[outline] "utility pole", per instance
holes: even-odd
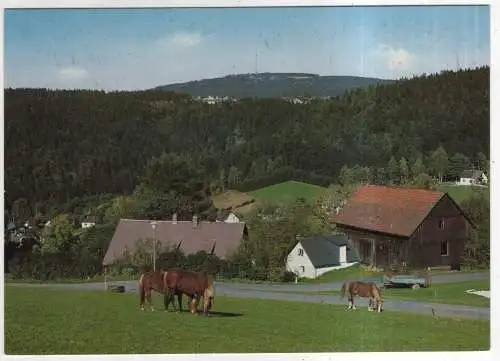
[[[156,229],[157,223],[156,221],[152,221],[151,224],[153,231],[153,271],[156,271]]]

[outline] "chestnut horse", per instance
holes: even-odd
[[[164,286],[164,271],[151,271],[142,273],[139,280],[139,284],[140,304],[139,306],[141,310],[145,310],[144,309],[145,298],[147,300],[152,311],[155,311],[152,303],[151,296],[152,291],[164,294],[166,290]],[[165,303],[165,309],[168,310],[168,305]],[[175,308],[175,304],[173,304],[174,310]]]
[[[382,311],[382,307],[383,303],[380,290],[375,283],[371,282],[354,281],[354,282],[347,281],[342,285],[341,292],[341,300],[345,295],[347,291],[349,304],[348,309],[356,309],[356,306],[354,304],[354,296],[364,297],[368,297],[369,301],[368,310],[372,311],[376,308],[380,312]]]
[[[167,307],[174,298],[175,294],[178,296],[179,310],[182,313],[182,293],[188,296],[190,305],[189,306],[191,313],[196,314],[200,298],[203,296],[204,300],[203,307],[203,315],[208,316],[210,310],[212,306],[215,294],[214,277],[202,272],[197,272],[185,271],[177,269],[173,269],[165,272],[163,276],[163,280],[165,291],[165,307]],[[175,304],[173,303],[174,308],[175,310]]]

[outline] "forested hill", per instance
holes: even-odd
[[[342,166],[358,164],[373,167],[386,167],[392,155],[397,160],[403,156],[411,163],[421,154],[426,156],[441,145],[450,156],[458,152],[470,158],[479,152],[489,155],[489,67],[430,75],[351,91],[339,99],[316,100],[308,104],[294,104],[278,99],[245,100],[214,105],[193,101],[188,96],[166,92],[129,92],[107,93],[95,91],[52,91],[41,89],[6,89],[5,94],[5,179],[7,209],[16,199],[25,198],[32,207],[52,202],[64,202],[75,197],[105,193],[122,194],[132,192],[149,161],[163,152],[187,155],[193,167],[203,172],[206,181],[242,189],[284,178],[301,177],[311,182],[322,184],[335,182]]]
[[[242,98],[270,98],[303,96],[332,97],[342,95],[345,91],[360,87],[364,87],[381,83],[389,83],[393,80],[348,76],[320,76],[315,74],[295,73],[257,73],[253,74],[246,74],[230,75],[223,77],[158,86],[152,90],[181,92],[200,97],[212,96]]]

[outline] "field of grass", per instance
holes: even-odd
[[[477,187],[465,186],[460,186],[453,184],[442,184],[438,186],[438,190],[443,192],[447,192],[450,196],[452,198],[459,204],[465,200],[471,197],[474,191],[478,189]],[[487,192],[488,192],[488,188],[479,188]]]
[[[279,352],[423,351],[489,350],[490,330],[489,321],[444,318],[435,321],[432,317],[389,311],[380,314],[366,311],[346,312],[344,306],[275,301],[220,298],[215,300],[213,317],[198,317],[185,313],[138,311],[138,295],[97,292],[84,292],[5,286],[5,353],[10,354],[114,354],[141,353],[222,353]],[[153,301],[157,307],[161,306],[161,297],[155,296]]]
[[[315,201],[325,190],[325,188],[319,186],[296,181],[288,181],[262,188],[249,192],[250,195],[259,199],[263,199],[271,201],[280,201],[302,197],[309,201]]]
[[[386,299],[409,300],[413,301],[441,303],[459,305],[467,305],[477,307],[490,307],[490,299],[480,296],[464,292],[469,289],[482,290],[490,290],[490,282],[487,280],[478,280],[476,281],[459,282],[440,284],[434,284],[427,288],[421,288],[417,290],[402,288],[391,288],[382,290],[382,297]],[[315,292],[315,294],[325,294],[340,295],[339,289],[334,291],[323,291]]]

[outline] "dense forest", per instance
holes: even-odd
[[[202,172],[210,190],[227,186],[243,190],[291,178],[298,178],[321,185],[338,182],[343,165],[352,166],[386,167],[392,158],[399,160],[403,157],[412,165],[420,156],[425,162],[440,145],[449,155],[460,154],[472,160],[479,152],[489,156],[489,66],[471,70],[449,71],[349,91],[335,99],[315,100],[307,104],[294,104],[278,99],[243,99],[239,101],[210,105],[195,101],[188,95],[165,92],[54,91],[45,89],[6,89],[5,94],[5,159],[6,211],[11,210],[14,201],[21,199],[28,204],[31,212],[47,212],[47,207],[74,199],[99,194],[130,194],[134,189],[151,159],[165,153],[176,153],[188,159],[192,166]]]
[[[159,86],[152,89],[154,91],[165,91],[186,93],[193,96],[212,96],[240,98],[271,98],[307,96],[320,97],[333,97],[341,95],[347,90],[382,83],[391,83],[393,80],[350,76],[321,76],[316,74],[298,73],[256,73],[252,74],[244,74],[230,75],[223,77],[186,82]]]
[[[352,90],[335,99],[315,99],[306,104],[295,104],[279,99],[248,99],[211,105],[196,101],[188,94],[149,91],[141,92],[58,91],[42,89],[6,89],[5,94],[5,229],[21,228],[27,218],[33,222],[23,242],[5,242],[6,263],[13,277],[44,279],[63,277],[91,277],[101,272],[101,262],[119,218],[166,219],[176,212],[181,221],[197,213],[202,219],[213,220],[217,213],[210,195],[229,187],[245,191],[291,179],[302,180],[320,185],[341,184],[341,189],[332,186],[319,204],[307,204],[299,199],[287,205],[264,205],[244,220],[253,228],[249,239],[232,259],[217,266],[222,274],[257,279],[283,279],[283,258],[293,245],[295,234],[331,233],[330,212],[345,200],[356,185],[361,183],[394,184],[432,188],[437,179],[455,178],[473,162],[488,172],[489,146],[489,67],[445,72]],[[478,227],[466,245],[464,260],[469,267],[489,265],[489,191],[478,190],[476,195],[461,205]],[[185,256],[162,253],[159,261],[196,268],[208,259],[206,255]],[[85,213],[99,218],[97,226],[86,231],[76,226],[73,217]],[[151,259],[142,257],[121,265],[118,273],[136,272]],[[51,220],[50,227],[43,227],[42,215]],[[269,214],[271,221],[264,221],[258,214]]]

